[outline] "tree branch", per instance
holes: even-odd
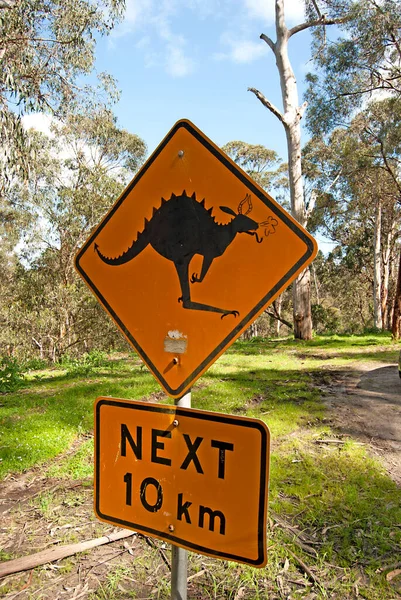
[[[284,124],[285,124],[285,122],[283,114],[258,90],[254,88],[248,88],[248,91],[254,93],[256,97],[260,100],[263,105],[267,108]]]
[[[309,221],[309,219],[315,207],[317,198],[317,194],[316,189],[312,189],[309,202],[306,208],[306,220]]]
[[[275,43],[272,41],[270,37],[263,33],[260,35],[260,39],[261,39],[266,42],[274,53],[276,48]]]
[[[299,108],[298,106],[297,113],[299,120],[301,120],[303,116],[308,105],[307,101],[305,101]]]
[[[312,0],[312,3],[315,9],[319,19],[322,19],[323,16],[317,3],[316,0]]]
[[[0,577],[4,577],[11,574],[27,570],[74,555],[79,552],[86,551],[98,546],[111,543],[136,535],[136,532],[123,529],[101,537],[78,543],[70,544],[51,549],[44,550],[34,554],[11,560],[4,562],[0,565]]]
[[[286,320],[282,317],[281,316],[277,308],[276,301],[277,300],[273,301],[272,305],[274,312],[273,312],[266,310],[265,313],[275,319],[281,322],[291,329],[293,329],[293,324]]]
[[[295,26],[288,31],[288,39],[295,34],[312,27],[321,26],[340,24],[346,22],[349,18],[345,17],[336,19],[326,19],[325,15],[322,15],[320,18],[312,21],[305,22],[301,24]]]
[[[32,38],[21,36],[23,37],[8,38],[4,38],[1,43],[7,44],[11,44],[23,42],[27,44],[36,42],[45,43],[57,44],[62,45],[68,45],[73,43],[76,41],[77,37],[66,40],[60,40],[49,38]]]
[[[369,88],[363,90],[359,90],[354,92],[353,91],[340,93],[335,96],[328,98],[327,103],[328,104],[335,101],[337,98],[353,96],[358,96],[380,90],[392,89],[396,90],[395,86],[390,86],[386,87],[385,85],[376,85]],[[345,125],[345,123],[341,123],[341,125]]]
[[[279,321],[288,327],[288,328],[293,329],[293,324],[283,318],[267,310],[266,309],[265,313],[275,319]]]
[[[379,139],[380,148],[385,167],[385,169],[389,174],[393,180],[399,193],[401,194],[401,186],[399,181],[390,165],[385,152],[384,147],[383,140]]]

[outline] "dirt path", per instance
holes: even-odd
[[[336,373],[330,384],[321,386],[333,425],[340,432],[365,443],[369,446],[372,453],[380,458],[389,474],[397,483],[401,486],[401,379],[399,378],[397,366],[393,364],[386,364],[378,367],[376,363],[369,362],[357,365],[354,369],[345,373],[341,372]]]

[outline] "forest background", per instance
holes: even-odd
[[[222,149],[289,210],[312,233],[318,232],[332,242],[332,249],[326,256],[320,251],[311,268],[262,315],[245,336],[287,335],[293,329],[297,338],[308,339],[314,333],[358,333],[373,330],[391,330],[395,340],[400,337],[401,293],[400,266],[401,150],[401,6],[394,0],[305,0],[303,20],[289,29],[286,24],[284,0],[275,0],[275,39],[261,33],[261,40],[275,56],[281,86],[282,108],[277,108],[259,89],[249,88],[266,109],[276,117],[285,130],[289,155],[283,159],[268,147],[233,140]],[[0,141],[2,148],[0,190],[0,354],[4,373],[33,361],[55,362],[94,351],[126,348],[126,343],[74,271],[73,259],[78,249],[145,160],[148,151],[144,139],[121,128],[112,109],[118,99],[117,84],[111,75],[101,74],[93,85],[93,68],[98,38],[109,34],[124,17],[124,3],[120,0],[88,1],[0,0]],[[311,59],[304,101],[301,105],[288,49],[289,40],[305,30],[311,31]],[[50,135],[24,128],[24,115],[41,112],[52,115]],[[300,123],[303,118],[310,136],[301,153]],[[310,329],[300,326],[311,317]]]

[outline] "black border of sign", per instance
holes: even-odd
[[[266,518],[265,509],[268,491],[268,484],[267,475],[269,441],[266,429],[256,421],[232,417],[228,415],[211,413],[169,406],[157,406],[113,399],[101,399],[96,402],[95,431],[96,446],[95,475],[95,512],[98,517],[110,523],[152,534],[161,539],[180,545],[184,545],[188,549],[223,559],[236,561],[254,566],[263,566],[266,561],[266,556],[264,551],[266,534]],[[129,409],[170,414],[203,420],[257,429],[261,434],[260,480],[258,518],[258,558],[254,560],[244,557],[207,548],[185,540],[168,533],[162,532],[111,516],[103,514],[100,509],[100,448],[101,444],[100,433],[100,415],[101,407],[105,405]]]
[[[220,353],[246,325],[250,323],[255,316],[269,301],[292,277],[310,259],[314,252],[314,245],[313,241],[300,226],[289,217],[286,212],[270,200],[268,196],[251,182],[245,173],[222,153],[205,137],[186,120],[182,120],[177,122],[129,185],[116,203],[90,237],[76,256],[75,263],[77,270],[117,324],[132,345],[164,387],[166,391],[174,397],[177,397],[184,393],[206,367],[213,362]],[[184,381],[177,389],[173,389],[140,346],[131,333],[84,271],[79,262],[83,255],[93,243],[98,235],[165,147],[180,128],[184,128],[193,136],[228,169],[283,222],[305,243],[306,249],[305,253],[286,274],[258,303]]]

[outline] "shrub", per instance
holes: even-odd
[[[24,385],[24,378],[23,367],[18,363],[17,359],[10,357],[3,357],[0,362],[0,393],[6,393],[15,391]]]
[[[319,334],[320,333],[338,333],[340,329],[341,321],[341,314],[338,308],[332,307],[326,307],[320,304],[315,304],[311,306],[312,312],[312,319],[315,331]]]
[[[34,371],[46,369],[49,365],[49,362],[43,359],[37,358],[32,358],[27,360],[23,363],[24,369],[24,371]]]
[[[84,376],[93,372],[95,368],[101,367],[107,365],[107,356],[105,353],[98,350],[94,350],[89,353],[85,353],[80,357],[71,357],[67,355],[63,356],[61,360],[61,365],[66,371],[68,376]]]

